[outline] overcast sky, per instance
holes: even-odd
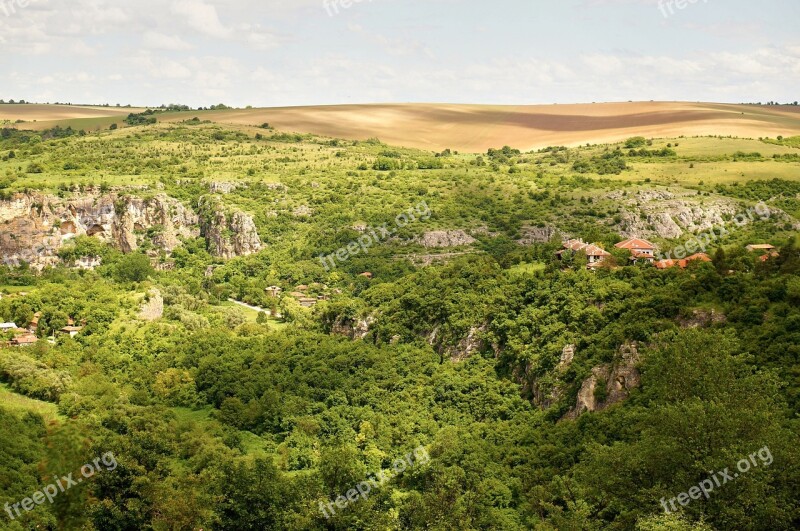
[[[365,0],[326,0],[193,0],[26,0],[0,0],[0,98],[55,102],[155,105],[174,102],[200,107],[222,102],[234,106],[269,106],[385,102],[438,102],[519,104],[649,100],[670,100],[735,102],[800,100],[800,0],[686,0],[683,9],[660,0]]]

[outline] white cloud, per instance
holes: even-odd
[[[191,50],[192,46],[177,35],[165,35],[165,34],[152,31],[147,31],[141,40],[144,47],[151,49],[169,51],[180,51]]]
[[[232,31],[221,23],[219,18],[216,7],[206,3],[202,0],[176,0],[172,5],[172,13],[183,19],[189,27],[198,32],[211,37],[220,38],[227,38],[232,35]]]

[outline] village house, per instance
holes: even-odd
[[[73,319],[68,319],[68,325],[59,330],[60,334],[69,335],[69,337],[73,338],[84,329],[83,325],[79,326],[75,326]]]
[[[12,322],[8,322],[10,323],[0,323],[0,332],[4,331],[8,331],[15,330],[18,328],[16,324]]]
[[[769,244],[751,244],[746,246],[746,250],[749,252],[762,251],[770,252],[775,250],[775,247]]]
[[[588,261],[588,268],[593,269],[600,266],[606,258],[612,255],[597,245],[593,244],[588,244],[580,240],[571,239],[563,244],[564,249],[556,253],[560,260],[567,253],[573,255],[581,250],[586,254]]]
[[[36,312],[28,327],[28,329],[31,333],[35,334],[37,332],[38,328],[38,324],[41,317],[41,312]]]
[[[272,298],[277,298],[279,297],[281,292],[282,292],[282,288],[281,288],[277,286],[271,286],[267,288],[266,287],[265,291],[268,296]]]
[[[679,260],[669,259],[655,262],[655,267],[662,270],[674,267],[678,267],[681,269],[686,269],[691,261],[701,261],[710,263],[712,261],[711,257],[704,253],[697,253],[684,259]]]
[[[318,303],[318,299],[304,296],[297,298],[297,299],[299,303],[302,307],[310,308],[314,306]]]
[[[651,263],[655,262],[655,245],[648,241],[643,239],[634,238],[619,243],[615,245],[616,248],[629,250],[631,253],[631,260],[635,262],[642,260]]]
[[[14,338],[10,341],[10,345],[14,347],[25,347],[30,346],[38,342],[38,338],[32,334],[24,334],[26,335],[21,335]]]

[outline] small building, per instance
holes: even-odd
[[[563,244],[564,249],[555,254],[561,259],[565,253],[569,253],[574,254],[582,250],[586,254],[588,261],[588,266],[591,270],[596,267],[607,258],[611,256],[607,251],[595,244],[588,244],[580,240],[571,239]]]
[[[634,238],[619,243],[615,245],[616,248],[629,250],[631,253],[631,260],[635,262],[642,260],[652,263],[655,261],[655,245],[648,241],[643,239]]]
[[[17,325],[12,322],[8,322],[10,323],[0,323],[0,331],[7,331],[14,330],[18,329]]]
[[[751,244],[746,246],[746,250],[750,252],[759,251],[765,251],[769,252],[775,250],[775,247],[769,244]]]
[[[63,327],[59,332],[72,338],[82,331],[84,327],[82,326],[66,325],[68,326]]]
[[[308,291],[309,288],[308,285],[300,285],[295,288],[295,290],[298,292],[304,292]]]
[[[41,312],[35,312],[34,316],[29,325],[28,329],[31,333],[35,333],[38,329],[38,324],[41,317]]]
[[[303,297],[298,299],[299,304],[304,307],[309,308],[313,307],[317,304],[318,300],[314,298]]]
[[[695,261],[712,262],[711,257],[704,253],[697,253],[684,259],[676,260],[672,259],[662,260],[655,263],[655,267],[662,270],[674,267],[678,267],[685,270],[690,262]]]
[[[774,251],[767,254],[760,256],[759,258],[761,262],[766,262],[771,259],[779,257],[781,255],[776,251]]]
[[[360,276],[371,280],[373,278],[373,274],[370,272],[363,272],[358,275]]]
[[[14,347],[25,347],[30,346],[38,342],[38,338],[32,334],[24,334],[14,338],[10,341],[10,345]]]
[[[268,296],[272,298],[278,298],[282,292],[282,288],[281,288],[277,286],[271,286],[267,288],[266,287],[265,291]]]

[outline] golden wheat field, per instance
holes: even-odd
[[[222,124],[241,126],[260,126],[264,122],[281,131],[315,134],[338,138],[355,139],[377,138],[388,144],[434,150],[451,149],[466,152],[482,152],[491,147],[509,145],[525,150],[555,145],[577,145],[615,142],[636,135],[658,138],[713,135],[750,138],[800,135],[800,107],[668,102],[632,102],[596,104],[508,106],[443,104],[378,104],[241,109],[163,113],[158,120],[165,122],[179,122],[195,116]],[[46,105],[2,105],[0,109],[0,120],[24,120],[20,128],[43,129],[57,125],[91,129],[106,128],[112,123],[121,123],[128,112],[138,112],[143,109]]]

